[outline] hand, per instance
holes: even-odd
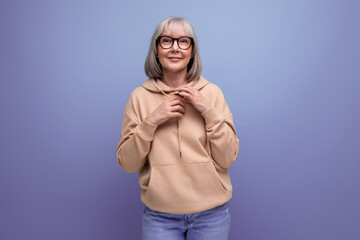
[[[152,124],[157,125],[159,125],[167,121],[172,118],[178,117],[182,117],[185,111],[184,109],[185,105],[184,100],[178,97],[170,99],[166,100],[162,103],[147,117],[147,121]]]
[[[201,113],[209,109],[210,107],[210,105],[206,99],[201,95],[199,91],[188,85],[175,89],[179,91],[179,95],[183,96],[183,97],[185,101],[186,102],[191,104]]]

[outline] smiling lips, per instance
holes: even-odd
[[[178,57],[177,57],[168,57],[169,60],[174,61],[178,61],[182,59]]]

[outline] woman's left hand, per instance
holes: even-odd
[[[183,97],[184,101],[193,105],[200,113],[204,112],[210,108],[210,104],[208,102],[205,98],[205,97],[200,94],[199,91],[188,85],[175,89],[179,91],[179,95],[180,95]]]

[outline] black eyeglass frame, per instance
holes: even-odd
[[[160,47],[164,49],[168,49],[172,48],[173,45],[176,39],[177,44],[180,49],[185,50],[189,49],[194,43],[194,41],[192,37],[185,36],[178,38],[174,38],[170,36],[162,35],[158,37],[157,38],[156,42],[159,43]],[[181,39],[182,38],[189,38],[191,42],[190,46],[188,48],[184,48],[186,49],[180,47],[179,43],[179,39]],[[163,37],[167,37],[171,39],[172,39],[172,43],[170,47],[166,48],[165,48],[161,45],[160,40]]]

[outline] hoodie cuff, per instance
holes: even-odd
[[[142,136],[147,140],[151,141],[153,139],[155,131],[157,127],[157,125],[152,124],[148,122],[145,120],[143,120],[139,126],[138,131],[138,133]]]
[[[201,113],[205,120],[205,122],[207,126],[211,125],[216,122],[221,121],[221,116],[219,112],[213,107],[210,107],[210,108],[202,113]]]

